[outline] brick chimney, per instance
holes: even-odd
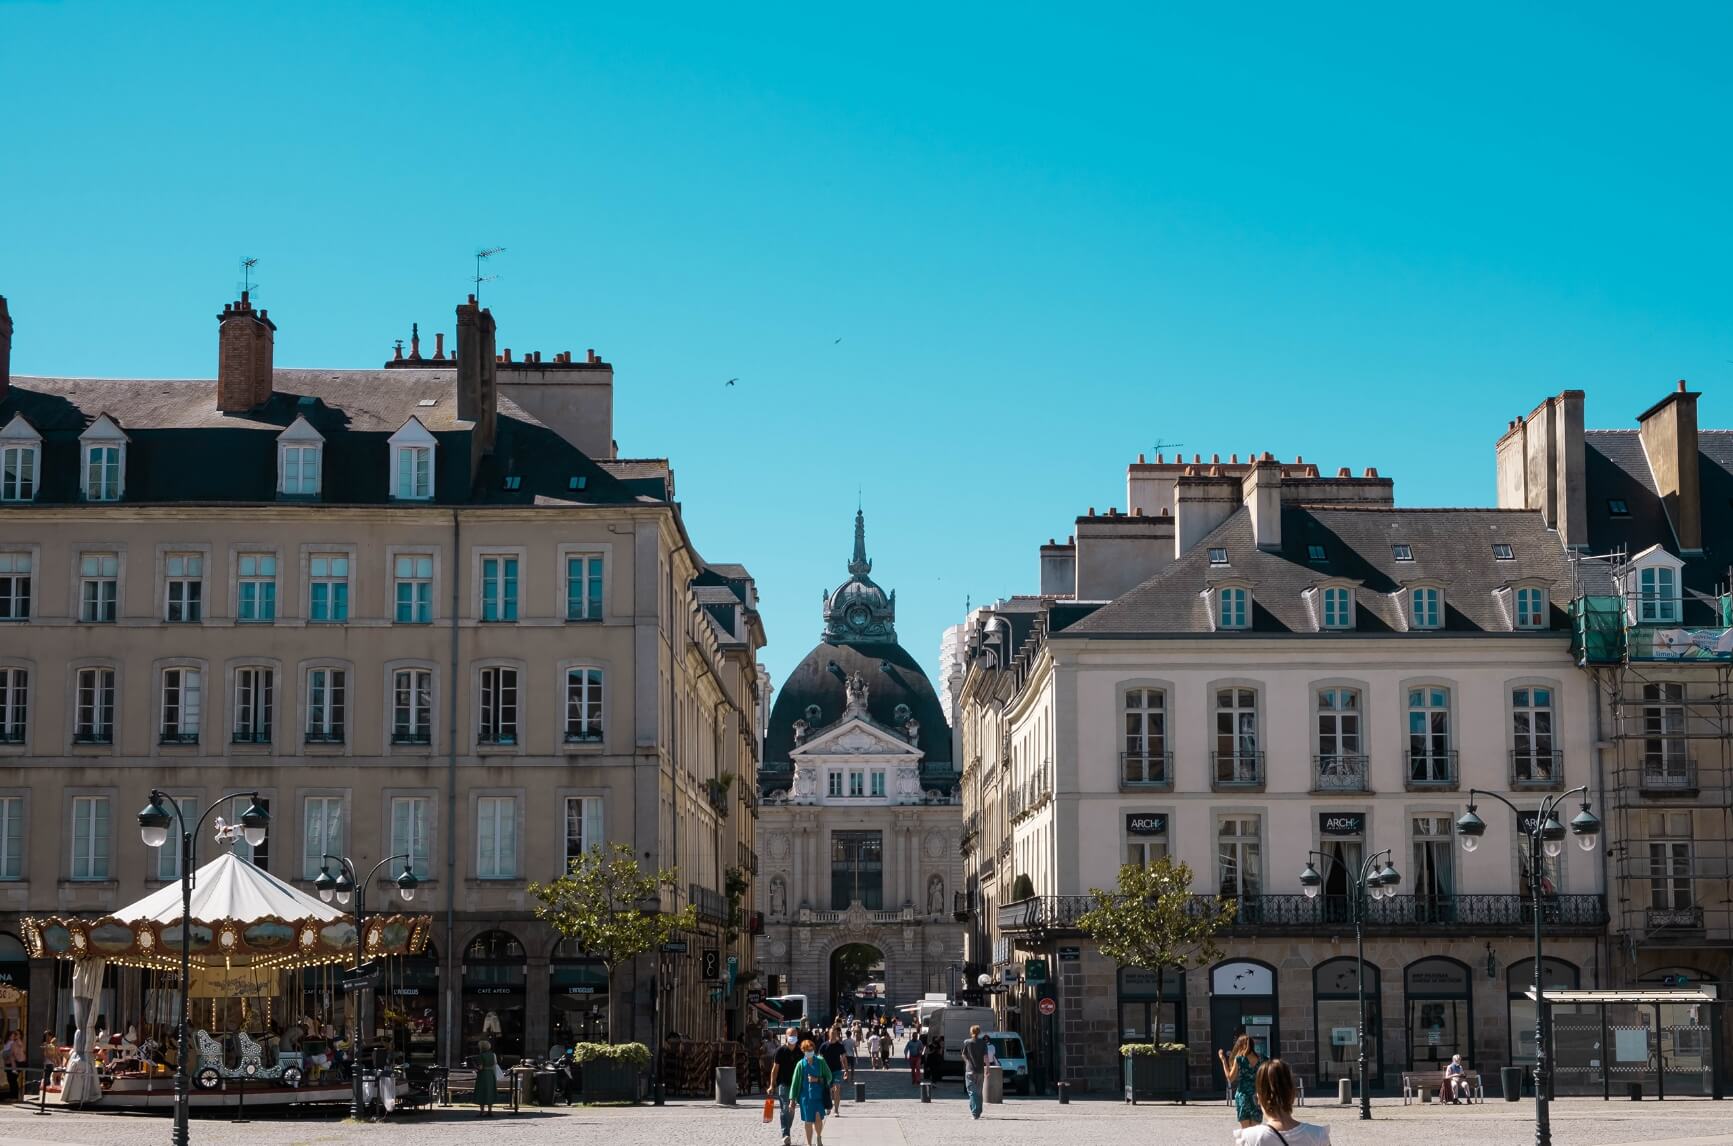
[[[10,387],[10,365],[13,330],[14,326],[8,310],[7,301],[4,296],[0,296],[0,402],[6,398]]]
[[[251,410],[269,400],[273,390],[274,324],[263,309],[254,311],[247,291],[242,291],[238,302],[226,305],[219,317],[219,359],[217,405],[220,411],[237,413]]]
[[[475,423],[473,439],[476,457],[492,451],[494,445],[497,413],[497,364],[495,348],[495,321],[489,310],[479,307],[474,295],[470,295],[466,303],[458,305],[456,313],[457,405],[458,418]]]
[[[1658,491],[1662,497],[1681,551],[1702,551],[1702,538],[1697,406],[1698,393],[1688,391],[1686,381],[1679,380],[1676,390],[1638,416],[1640,438]]]

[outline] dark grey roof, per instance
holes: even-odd
[[[1684,585],[1700,593],[1714,593],[1727,577],[1733,557],[1733,469],[1733,430],[1699,430],[1699,478],[1703,553],[1683,555],[1665,505],[1660,497],[1637,429],[1585,431],[1585,477],[1589,546],[1592,552],[1605,555],[1621,545],[1630,556],[1656,545],[1685,560]],[[1611,500],[1624,501],[1629,516],[1613,516],[1609,506]]]
[[[820,715],[811,722],[815,734],[839,720],[846,707],[845,677],[859,671],[868,686],[867,714],[874,723],[896,729],[895,711],[898,704],[908,704],[912,717],[920,722],[918,746],[923,753],[923,770],[948,771],[952,759],[950,730],[932,684],[914,659],[897,643],[822,643],[814,648],[787,677],[778,692],[767,730],[764,759],[766,776],[765,791],[786,787],[795,720],[805,718],[808,705],[817,705]]]
[[[1222,582],[1243,581],[1252,588],[1251,633],[1310,633],[1318,631],[1303,593],[1329,579],[1342,579],[1356,585],[1357,633],[1399,633],[1407,597],[1399,591],[1407,584],[1423,582],[1442,586],[1445,598],[1444,633],[1509,632],[1512,628],[1493,592],[1501,586],[1530,578],[1548,587],[1556,629],[1567,625],[1562,606],[1570,598],[1573,582],[1569,558],[1537,510],[1422,509],[1285,506],[1282,513],[1282,547],[1268,552],[1255,547],[1250,515],[1243,506],[1190,551],[1154,577],[1064,629],[1065,635],[1121,635],[1211,632],[1205,593]],[[1227,566],[1210,564],[1209,549],[1227,549]],[[1509,543],[1513,559],[1497,560],[1492,544]],[[1396,561],[1395,544],[1409,545],[1413,561]],[[1309,560],[1312,545],[1324,547],[1324,561]],[[1228,640],[1242,635],[1236,631],[1219,634]],[[1423,640],[1429,631],[1409,634]]]

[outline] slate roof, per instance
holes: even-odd
[[[794,721],[804,718],[808,705],[817,705],[821,713],[812,723],[812,735],[839,721],[846,707],[845,678],[858,670],[868,686],[867,716],[884,727],[896,729],[895,710],[898,704],[908,704],[911,716],[920,723],[918,746],[923,753],[922,771],[948,771],[952,758],[950,729],[933,686],[914,658],[896,642],[868,643],[821,643],[813,649],[787,677],[775,699],[766,735],[763,774],[765,792],[787,787]]]
[[[1667,509],[1658,493],[1638,429],[1584,431],[1589,547],[1593,553],[1605,554],[1622,545],[1629,556],[1656,545],[1685,560],[1684,586],[1700,593],[1713,594],[1733,564],[1733,506],[1733,431],[1698,429],[1702,555],[1682,555]],[[1608,504],[1621,499],[1629,510],[1629,516],[1614,516]],[[1687,605],[1687,619],[1696,613]]]
[[[320,504],[380,504],[389,502],[389,438],[413,416],[438,440],[434,504],[544,505],[617,504],[666,500],[663,483],[623,481],[508,399],[499,398],[494,451],[469,473],[471,422],[457,418],[454,369],[345,370],[275,370],[273,398],[245,414],[226,414],[216,408],[216,381],[91,379],[17,376],[0,405],[0,427],[20,413],[44,438],[40,490],[35,504],[63,504],[79,501],[80,435],[99,415],[106,414],[128,435],[124,504],[180,502],[278,502],[276,436],[302,415],[325,438]],[[518,490],[504,489],[507,474],[521,478]],[[573,477],[583,478],[581,491],[571,489]]]
[[[1415,583],[1436,584],[1444,589],[1443,634],[1512,632],[1512,624],[1493,591],[1525,579],[1548,587],[1553,629],[1569,627],[1562,607],[1571,597],[1573,583],[1570,559],[1538,511],[1482,509],[1411,509],[1386,507],[1284,506],[1281,550],[1263,551],[1255,547],[1250,513],[1243,506],[1191,550],[1144,583],[1064,628],[1065,635],[1101,636],[1211,633],[1206,591],[1224,582],[1244,582],[1252,591],[1251,634],[1319,633],[1304,593],[1332,578],[1354,584],[1358,634],[1404,632],[1402,617],[1408,599],[1402,588]],[[1492,544],[1509,543],[1514,557],[1498,561]],[[1209,550],[1226,549],[1228,565],[1211,565]],[[1413,560],[1397,561],[1392,546],[1408,544]],[[1323,545],[1324,561],[1310,560],[1311,545]],[[1405,634],[1415,639],[1428,639],[1437,629]],[[1246,632],[1234,629],[1216,635],[1233,640]]]

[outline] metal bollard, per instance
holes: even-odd
[[[866,1102],[866,1083],[857,1081],[854,1085],[855,1092],[855,1096],[854,1100],[857,1105]]]
[[[1069,1104],[1070,1098],[1069,1094],[1070,1088],[1070,1084],[1065,1081],[1061,1081],[1056,1084],[1058,1096],[1058,1102],[1061,1104]]]
[[[921,1085],[921,1102],[929,1104],[932,1100],[932,1084],[924,1081]]]

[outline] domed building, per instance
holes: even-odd
[[[950,729],[933,684],[895,637],[895,597],[871,579],[863,515],[857,511],[849,578],[825,597],[822,638],[785,680],[771,712],[759,776],[762,801],[759,829],[765,859],[757,886],[767,928],[757,957],[770,994],[804,994],[820,1019],[840,1010],[888,1012],[929,992],[958,990],[964,928],[953,920],[951,895],[959,885],[962,818]]]

